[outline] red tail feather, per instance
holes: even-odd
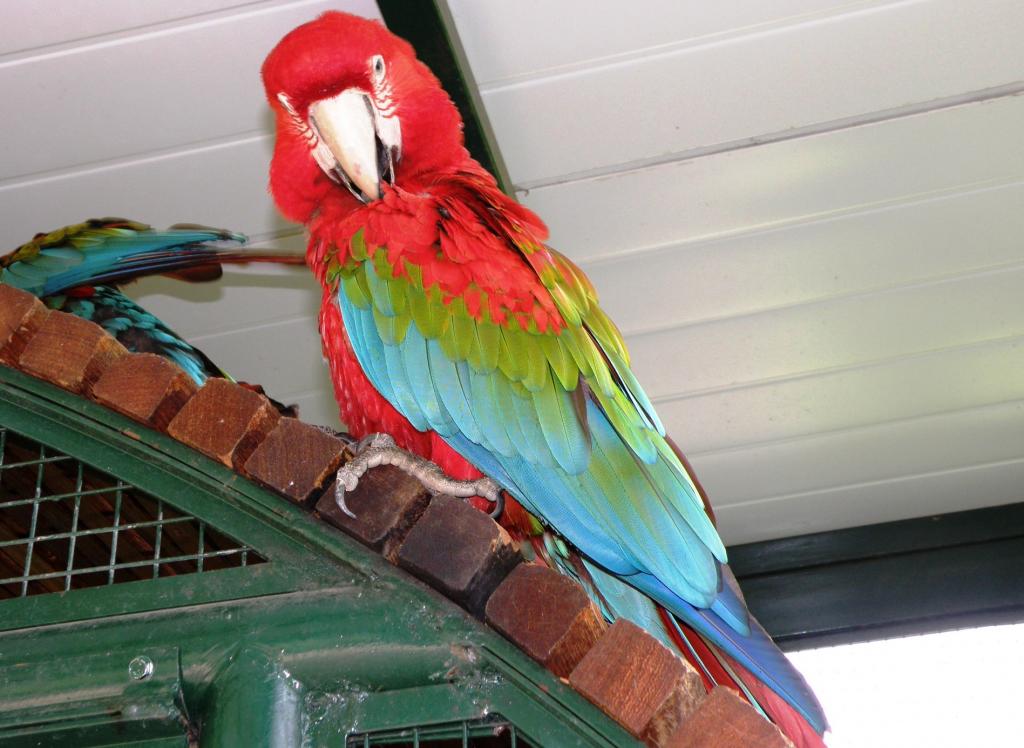
[[[825,741],[794,708],[740,665],[726,655],[722,655],[740,676],[747,687],[753,694],[763,709],[794,744],[795,748],[825,748]]]
[[[672,640],[676,645],[681,655],[697,669],[709,690],[715,684],[728,686],[739,692],[741,696],[752,695],[757,704],[794,744],[795,748],[826,748],[823,739],[794,708],[734,660],[711,646],[695,632],[677,621],[674,626],[670,613],[659,606],[658,611]],[[724,659],[731,671],[739,677],[742,683],[737,683],[735,678],[720,664]],[[714,682],[709,682],[709,673]]]
[[[675,644],[681,655],[700,673],[706,687],[709,691],[715,684],[734,685],[728,674],[708,648],[707,644],[689,628],[681,624],[677,626],[673,624],[670,613],[658,605],[658,613],[670,638]]]

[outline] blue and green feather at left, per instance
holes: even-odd
[[[210,376],[227,376],[209,358],[155,317],[118,290],[117,285],[145,275],[191,271],[203,267],[203,277],[214,277],[220,273],[215,258],[228,247],[237,247],[247,242],[244,235],[220,229],[195,226],[183,226],[158,232],[145,224],[121,218],[103,218],[89,220],[40,234],[0,259],[0,282],[31,292],[42,299],[50,308],[70,313],[97,323],[133,352],[152,352],[167,358],[179,366],[199,385]]]
[[[233,250],[247,242],[245,235],[221,229],[184,225],[160,231],[138,222],[119,218],[103,218],[90,220],[36,236],[0,259],[0,282],[28,291],[42,298],[59,294],[76,287],[99,285],[118,285],[142,276],[192,271],[206,267],[215,278],[218,263],[243,256]],[[246,256],[256,257],[249,251]]]
[[[160,355],[175,364],[200,385],[210,377],[232,378],[204,353],[176,333],[160,320],[117,289],[109,286],[96,286],[88,296],[75,296],[61,295],[48,297],[44,300],[50,308],[69,313],[96,323],[114,337],[131,352],[142,352]]]
[[[25,290],[41,298],[50,308],[70,313],[98,324],[131,351],[159,354],[179,366],[199,385],[210,377],[232,378],[201,351],[119,290],[120,285],[147,275],[170,274],[189,280],[213,280],[221,276],[220,263],[258,261],[301,264],[303,255],[284,252],[242,249],[248,239],[242,234],[218,228],[182,224],[160,231],[142,223],[122,218],[92,219],[41,234],[0,258],[0,282]],[[288,407],[275,402],[281,412],[293,412]]]

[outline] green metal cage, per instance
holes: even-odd
[[[0,743],[4,746],[518,746],[605,746],[638,744],[622,728],[508,642],[434,592],[306,512],[184,446],[97,405],[14,371],[0,366]]]
[[[148,579],[204,572],[264,562],[264,558],[250,548],[212,528],[207,523],[122,480],[5,427],[0,427],[0,538],[0,600]]]

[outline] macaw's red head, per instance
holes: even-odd
[[[428,68],[417,60],[411,46],[388,31],[381,23],[338,12],[329,12],[287,34],[268,56],[261,71],[268,99],[276,115],[277,140],[271,170],[271,191],[280,209],[289,219],[306,222],[323,200],[331,196],[352,201],[352,207],[379,199],[389,184],[414,189],[419,177],[457,165],[466,159],[459,113]]]

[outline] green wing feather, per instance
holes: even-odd
[[[423,289],[421,271],[404,258],[403,273],[396,273],[383,246],[362,250],[364,260],[352,259],[340,270],[339,297],[346,323],[360,331],[351,339],[361,364],[378,390],[420,430],[434,430],[454,444],[476,444],[474,456],[498,461],[479,466],[522,476],[532,470],[555,476],[569,490],[561,497],[533,497],[530,502],[544,504],[540,514],[553,523],[563,521],[587,535],[585,544],[606,567],[624,574],[630,569],[653,574],[694,604],[708,605],[718,590],[716,558],[724,562],[725,552],[684,467],[663,439],[661,423],[629,368],[628,353],[619,332],[598,307],[595,293],[579,270],[556,252],[548,255],[557,272],[545,274],[545,284],[564,322],[559,328],[534,324],[525,330],[512,315],[500,326],[489,318],[485,299],[481,319],[471,316],[462,297],[444,299],[437,287]],[[598,547],[588,533],[600,534]],[[577,506],[551,504],[568,500]]]

